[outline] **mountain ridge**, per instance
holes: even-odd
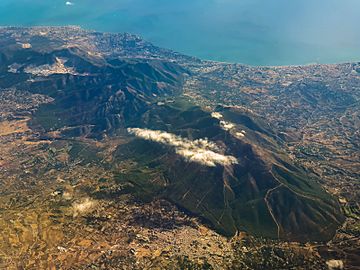
[[[119,145],[113,155],[116,164],[134,159],[138,167],[132,168],[126,173],[119,173],[119,183],[133,185],[132,191],[143,197],[166,198],[208,221],[215,229],[228,236],[232,236],[242,229],[258,236],[299,241],[323,241],[331,239],[343,219],[338,203],[317,184],[314,176],[295,164],[281,148],[282,139],[268,124],[252,115],[232,108],[220,107],[210,113],[184,95],[185,84],[194,73],[211,72],[211,67],[201,67],[202,61],[153,46],[136,36],[103,34],[84,31],[77,28],[26,28],[19,34],[19,28],[11,28],[8,39],[4,38],[5,29],[1,29],[2,36],[0,46],[4,52],[0,58],[0,87],[25,89],[33,93],[51,97],[54,102],[42,105],[33,115],[30,125],[42,134],[56,134],[62,138],[87,137],[101,139],[105,136],[124,136],[129,142]],[[134,138],[126,133],[127,128],[168,132],[164,136],[171,139],[177,138],[175,149],[141,138]],[[207,159],[215,156],[220,160],[230,156],[239,161],[229,164],[214,163],[210,166],[195,161],[204,161],[203,153]],[[92,50],[91,44],[95,44],[96,49]]]

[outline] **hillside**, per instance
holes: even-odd
[[[4,147],[0,161],[1,185],[3,192],[4,213],[9,215],[2,225],[12,235],[21,227],[25,234],[15,241],[4,236],[2,250],[8,248],[16,254],[16,241],[31,247],[33,240],[27,233],[35,233],[32,227],[27,225],[26,213],[43,213],[32,223],[48,232],[42,234],[42,252],[64,246],[66,256],[70,256],[71,236],[75,240],[77,253],[91,242],[81,243],[86,228],[94,234],[102,251],[108,245],[134,249],[136,259],[145,263],[147,255],[141,258],[142,246],[131,247],[142,241],[152,243],[135,234],[162,237],[177,230],[190,231],[200,237],[205,224],[217,245],[227,247],[225,237],[242,240],[243,234],[268,241],[321,242],[332,240],[345,219],[342,209],[347,209],[347,215],[357,219],[356,190],[348,196],[351,205],[341,205],[333,193],[323,166],[330,166],[332,160],[322,152],[313,154],[318,146],[311,148],[317,135],[313,115],[320,115],[318,127],[327,126],[320,134],[330,140],[327,132],[339,130],[349,135],[346,139],[355,145],[358,137],[356,133],[358,100],[358,64],[330,66],[269,68],[251,67],[204,61],[159,48],[134,35],[98,33],[73,27],[63,28],[40,27],[36,28],[0,28],[0,127],[4,130],[0,135]],[[356,160],[355,146],[345,150],[342,146],[337,148],[341,157],[349,153],[355,158],[343,161],[344,179],[348,180],[346,188],[353,184],[358,174],[357,167],[348,165]],[[341,126],[324,116],[327,109],[343,116]],[[132,262],[122,253],[112,261],[114,266]],[[16,210],[21,208],[24,215],[17,218],[18,223],[10,223]],[[314,69],[318,71],[318,81],[309,76]],[[81,259],[68,259],[67,264],[74,260],[82,266]],[[304,260],[295,257],[296,263]],[[88,254],[86,264],[92,259]],[[335,123],[331,130],[329,123]],[[339,144],[339,136],[334,136]]]

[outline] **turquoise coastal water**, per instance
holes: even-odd
[[[203,58],[231,62],[239,62],[254,65],[289,65],[315,63],[334,63],[360,60],[360,0],[354,0],[165,0],[72,0],[68,2],[61,0],[0,0],[0,25],[19,25],[23,26],[46,25],[79,25],[85,28],[111,32],[129,32],[138,34],[160,46]]]

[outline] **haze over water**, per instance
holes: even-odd
[[[68,2],[61,0],[0,0],[0,25],[34,26],[39,25],[76,25],[95,30],[113,32],[128,32],[138,34],[157,45],[202,58],[230,62],[237,62],[255,65],[291,65],[315,63],[333,63],[355,61],[360,61],[360,0],[354,0],[165,0],[75,0]]]

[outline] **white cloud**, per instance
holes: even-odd
[[[330,260],[325,263],[327,264],[329,269],[331,270],[340,269],[344,269],[344,264],[342,260]]]
[[[220,125],[224,130],[229,131],[235,127],[235,123],[234,125],[233,123],[222,120],[220,119],[223,119],[223,115],[221,113],[217,112],[212,112],[211,115],[213,118],[221,120],[220,123]]]
[[[238,163],[237,159],[232,156],[224,155],[222,150],[216,144],[205,139],[190,140],[173,134],[157,130],[153,130],[136,128],[129,128],[128,132],[138,137],[143,139],[160,143],[170,146],[175,147],[175,152],[183,157],[188,161],[196,162],[208,166],[213,167],[217,165],[222,165],[224,166]]]
[[[234,129],[236,126],[235,124],[227,121],[221,120],[222,118],[223,120],[223,116],[221,113],[217,112],[212,112],[211,115],[212,117],[220,120],[220,125],[223,130],[228,131],[232,131],[232,134],[239,139],[243,138],[246,134],[246,131],[244,130],[239,131],[234,133]]]
[[[234,128],[235,126],[236,125],[230,122],[222,121],[220,121],[220,124],[223,129],[227,131],[228,131]]]
[[[241,132],[237,132],[236,131],[235,136],[240,139],[244,137],[246,133],[246,131],[244,130],[239,131]]]
[[[89,212],[93,211],[97,203],[93,200],[89,198],[85,198],[80,201],[76,202],[75,201],[72,205],[73,211],[73,215],[74,217],[89,213]]]
[[[68,1],[64,4],[68,6],[72,6],[75,4],[73,3],[74,2]]]
[[[222,119],[223,117],[223,115],[221,113],[217,112],[212,112],[211,115],[212,117],[218,119]]]

